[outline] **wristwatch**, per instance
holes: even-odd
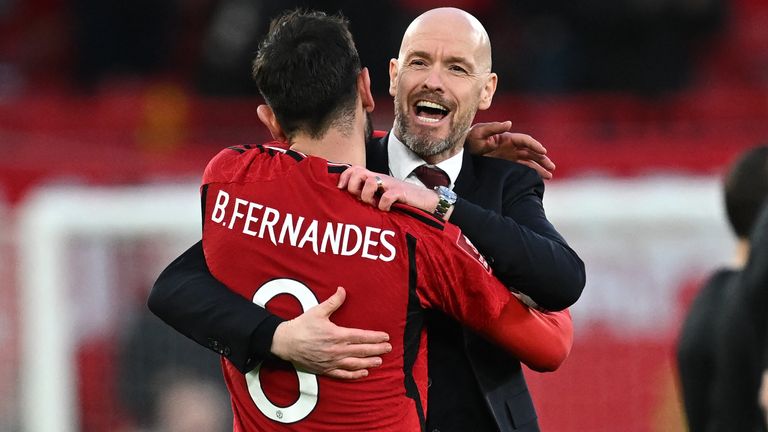
[[[441,219],[444,219],[445,215],[448,211],[455,203],[457,200],[457,194],[450,189],[444,186],[437,186],[433,189],[437,192],[439,200],[436,208],[433,213],[433,215]]]

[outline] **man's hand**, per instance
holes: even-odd
[[[337,326],[328,318],[344,303],[346,295],[344,288],[339,287],[336,293],[320,304],[306,311],[295,319],[281,323],[274,333],[271,350],[273,354],[280,358],[291,362],[299,368],[312,373],[340,379],[355,379],[367,376],[369,368],[378,367],[382,362],[380,355],[390,352],[392,348],[388,342],[389,336],[384,332],[345,328]]]
[[[338,187],[346,190],[363,201],[385,211],[389,211],[393,203],[398,202],[418,208],[431,213],[436,209],[439,199],[437,193],[425,187],[405,182],[386,175],[374,173],[362,167],[352,166],[342,173],[339,180]],[[379,185],[377,178],[381,180]]]
[[[505,159],[528,166],[537,171],[543,179],[548,180],[552,178],[555,165],[546,155],[547,151],[544,146],[529,135],[509,132],[511,125],[510,121],[504,122],[479,123],[472,126],[466,140],[466,146],[468,151],[473,154],[477,154]]]

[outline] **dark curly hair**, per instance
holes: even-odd
[[[261,93],[274,112],[283,130],[290,139],[298,130],[308,134],[313,138],[321,138],[331,126],[349,129],[353,125],[355,103],[357,98],[357,77],[361,69],[360,59],[349,29],[347,19],[340,15],[331,16],[316,11],[292,10],[274,19],[253,63],[252,75]]]

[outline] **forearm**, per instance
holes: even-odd
[[[542,372],[555,370],[562,364],[569,354],[573,341],[573,330],[571,317],[569,311],[553,312],[542,313],[529,308],[524,305],[516,299],[511,299],[502,310],[500,316],[488,324],[488,328],[483,331],[490,340],[508,351],[533,370]]]
[[[258,362],[269,356],[273,333],[282,320],[255,304],[231,291],[212,276],[205,265],[201,244],[197,243],[168,266],[158,278],[153,287],[148,300],[148,307],[152,312],[178,331],[201,345],[227,357],[235,367],[244,372],[251,370]]]
[[[585,274],[584,263],[543,217],[541,222],[547,235],[537,233],[533,229],[518,223],[513,219],[485,209],[466,200],[459,198],[449,221],[458,226],[488,260],[496,276],[505,284],[529,296],[540,306],[548,310],[561,310],[573,304],[579,298],[585,284]]]

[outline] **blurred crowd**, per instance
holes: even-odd
[[[387,60],[396,54],[400,36],[407,23],[424,10],[438,6],[454,5],[472,13],[484,23],[494,44],[494,69],[501,75],[500,90],[542,93],[569,93],[593,90],[629,91],[641,94],[657,94],[681,89],[688,85],[697,56],[708,49],[713,38],[723,31],[728,10],[726,0],[593,0],[577,2],[558,0],[529,0],[510,2],[495,0],[392,0],[361,3],[344,0],[297,1],[293,0],[137,0],[128,2],[113,0],[0,0],[0,93],[17,92],[33,87],[56,85],[90,92],[113,79],[160,77],[174,79],[204,94],[241,96],[257,93],[246,71],[270,17],[287,8],[305,6],[332,12],[341,11],[349,18],[364,63],[371,68],[375,93],[386,93]]]

